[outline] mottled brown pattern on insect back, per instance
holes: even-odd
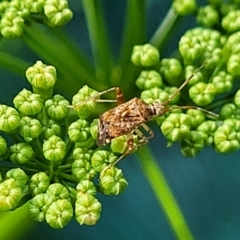
[[[138,98],[134,98],[129,101],[121,104],[114,108],[107,111],[100,116],[99,135],[99,145],[103,145],[108,142],[112,139],[125,134],[130,133],[137,128],[143,123],[149,120],[149,118],[152,114],[148,104],[142,100]]]

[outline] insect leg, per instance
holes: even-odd
[[[109,92],[114,91],[115,91],[116,95],[116,100],[102,99],[96,99],[97,102],[117,102],[118,104],[119,105],[123,103],[124,103],[123,95],[121,89],[118,87],[115,87],[108,89],[104,91],[98,93],[97,96],[100,96]]]

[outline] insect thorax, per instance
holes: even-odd
[[[103,145],[108,142],[112,139],[125,134],[132,132],[142,124],[146,122],[155,115],[155,108],[138,98],[134,98],[129,101],[125,103],[121,104],[114,108],[107,111],[100,116],[99,133],[99,138],[102,142]]]

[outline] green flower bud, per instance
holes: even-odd
[[[45,108],[47,112],[48,115],[54,120],[58,120],[62,119],[68,115],[69,109],[66,107],[69,106],[69,102],[62,96],[58,94],[49,99],[45,102]]]
[[[205,145],[210,146],[208,145],[212,145],[214,140],[214,134],[217,128],[217,125],[215,121],[207,120],[209,121],[205,121],[200,124],[197,128],[197,130],[201,135],[204,141]]]
[[[224,124],[217,129],[214,135],[214,139],[215,147],[216,151],[222,153],[231,153],[238,150],[240,147],[240,145],[237,134],[234,129],[228,125]]]
[[[7,133],[12,133],[16,130],[20,123],[20,118],[19,114],[14,108],[6,106],[7,105],[0,105],[0,130]]]
[[[34,0],[36,1],[28,0],[24,0],[24,1],[26,8],[28,8],[31,13],[41,13],[43,12],[43,8],[46,0]]]
[[[33,66],[29,67],[26,71],[26,75],[27,79],[32,86],[35,93],[39,93],[43,99],[44,101],[52,96],[53,88],[57,80],[56,71],[55,67],[49,65],[49,66],[44,64],[40,61],[37,61]]]
[[[5,139],[1,136],[0,137],[0,156],[5,154],[7,151],[7,143]]]
[[[223,17],[222,21],[222,25],[223,29],[224,29],[229,32],[235,32],[239,30],[240,30],[239,22],[240,20],[240,10],[231,10],[227,15]]]
[[[65,0],[46,0],[46,2],[44,6],[44,12],[48,19],[51,24],[55,26],[62,26],[66,24],[72,19],[73,15],[72,11],[70,10],[68,6],[68,2]]]
[[[5,176],[5,179],[11,179],[11,178],[15,180],[14,186],[15,185],[17,187],[21,187],[23,189],[26,184],[28,180],[28,177],[22,169],[18,168],[14,169],[12,169],[7,172]]]
[[[193,102],[199,106],[205,106],[211,103],[214,99],[216,92],[217,91],[215,86],[213,85],[215,84],[209,83],[199,82],[191,87],[189,90],[189,95]]]
[[[82,195],[88,194],[94,196],[96,195],[97,191],[95,186],[94,183],[88,180],[84,180],[82,181],[77,185],[76,189],[78,190],[77,197],[77,198],[81,198]]]
[[[164,102],[168,100],[169,98],[169,97],[168,93],[167,93],[161,89],[157,88],[153,88],[148,90],[142,91],[141,95],[141,99],[145,102],[149,104],[150,104],[156,101],[160,102]]]
[[[29,10],[26,8],[25,7],[25,3],[22,1],[16,0],[14,0],[10,2],[8,7],[7,12],[17,12],[18,15],[24,19],[24,18],[28,18],[30,14]]]
[[[98,129],[99,119],[94,119],[91,124],[90,127],[90,132],[93,139],[93,140],[97,140],[98,136]]]
[[[216,44],[212,44],[208,43],[208,44],[205,48],[205,50],[203,54],[203,58],[207,60],[206,61],[204,65],[205,69],[211,70],[215,70],[215,69],[220,63],[223,57],[222,50],[222,49],[216,47]]]
[[[197,59],[201,56],[203,51],[203,47],[198,37],[193,35],[189,33],[190,34],[184,34],[181,38],[179,42],[179,51],[184,60],[184,62],[188,63],[192,63],[193,61]],[[191,36],[188,36],[189,35]]]
[[[158,49],[153,46],[149,44],[144,44],[146,45],[136,45],[133,47],[133,51],[131,56],[131,60],[134,65],[139,66],[148,67],[156,65],[159,61],[160,55]]]
[[[202,138],[201,134],[200,134],[196,131],[191,131],[190,134],[185,137],[181,142],[181,152],[184,156],[189,157],[195,157],[196,155],[200,153],[204,146],[204,141]]]
[[[230,56],[227,63],[227,71],[233,76],[239,76],[240,74],[240,54],[234,54]]]
[[[89,142],[88,139],[92,140],[92,137],[90,131],[90,125],[86,120],[80,119],[71,124],[68,129],[68,134],[71,141],[75,142],[82,143],[82,146],[88,146]]]
[[[44,193],[45,194],[39,194],[32,198],[29,202],[29,211],[31,216],[35,221],[39,222],[43,222],[45,218],[46,212],[49,207],[53,201],[54,199],[52,195]]]
[[[36,138],[41,134],[42,130],[42,126],[40,122],[36,119],[30,118],[32,117],[25,116],[21,118],[19,128],[19,133],[23,136],[26,141],[30,141],[35,138]]]
[[[86,148],[88,147],[78,147],[74,149],[73,152],[73,159],[75,160],[79,159],[81,160],[85,160],[90,162],[92,154],[93,154],[93,150],[91,149]]]
[[[109,152],[105,150],[98,150],[94,152],[91,159],[91,163],[93,168],[96,172],[101,172],[103,168],[107,166],[112,163],[113,163],[117,160],[117,156],[116,156],[112,153]]]
[[[23,142],[22,142],[20,143],[15,144],[10,147],[10,160],[14,163],[23,164],[28,162],[34,159],[35,153],[30,144]]]
[[[122,136],[117,137],[113,139],[112,138],[111,144],[111,148],[112,152],[117,153],[121,153],[121,154],[125,153],[125,152],[127,149],[128,145],[127,141],[127,137],[126,135],[122,135]]]
[[[58,200],[59,199],[63,199],[70,200],[70,195],[68,189],[66,187],[59,183],[52,183],[54,184],[50,184],[48,188],[46,193],[52,196],[54,201]]]
[[[174,58],[164,58],[163,60],[162,58],[160,70],[161,73],[169,84],[171,85],[175,85],[175,86],[180,84],[182,79],[180,77],[182,73],[182,68],[181,64],[179,60]]]
[[[218,74],[213,77],[212,82],[214,85],[217,91],[217,93],[222,94],[220,93],[225,93],[229,92],[232,88],[233,84],[233,77],[229,74],[223,71],[219,71]]]
[[[188,83],[188,86],[192,86],[199,82],[202,82],[204,79],[202,71],[198,71],[191,79]],[[192,65],[188,65],[187,67],[186,65],[185,72],[185,79],[189,79],[195,71],[197,69]]]
[[[61,136],[61,130],[62,130],[60,125],[58,123],[51,119],[50,119],[46,122],[42,122],[43,124],[42,130],[43,138],[46,140],[53,136],[53,135],[60,136]]]
[[[240,88],[236,93],[234,98],[234,102],[237,107],[240,108]]]
[[[224,125],[226,125],[233,129],[235,131],[237,138],[240,144],[240,120],[238,119],[227,119],[225,120],[224,121]]]
[[[190,117],[192,129],[193,127],[194,129],[198,127],[205,119],[205,116],[203,112],[199,110],[195,109],[191,109],[187,110],[187,115]]]
[[[23,32],[24,23],[24,19],[15,11],[6,11],[1,20],[0,28],[2,36],[6,38],[15,38],[21,36]]]
[[[73,215],[73,208],[70,202],[65,199],[60,199],[58,200],[53,202],[49,207],[46,212],[46,222],[53,228],[64,228],[70,221]]]
[[[219,113],[221,119],[226,119],[231,118],[240,119],[240,108],[238,108],[235,104],[231,103],[228,103],[224,105],[223,106],[220,111],[220,115]]]
[[[10,178],[0,183],[0,211],[7,211],[15,209],[20,201],[22,197],[23,191],[22,193],[22,188],[16,184],[16,180],[12,178]]]
[[[174,0],[172,4],[172,6],[176,13],[183,16],[183,15],[187,15],[192,13],[196,11],[197,7],[196,1],[194,0]]]
[[[83,194],[85,195],[81,195],[77,200],[75,204],[75,215],[76,219],[80,225],[84,224],[89,225],[95,225],[99,219],[101,214],[101,210],[102,210],[101,204],[96,198],[89,194]]]
[[[44,193],[46,192],[50,184],[50,179],[47,174],[43,172],[41,172],[34,174],[31,178],[29,184],[29,188],[31,192],[32,196],[35,196],[39,194]]]
[[[175,142],[180,140],[189,135],[190,131],[191,124],[191,120],[189,116],[185,114],[181,113],[172,113],[165,119],[160,127],[163,134],[167,140],[171,142]]]
[[[99,98],[98,92],[96,90],[92,89],[85,85],[79,90],[77,94],[73,96],[72,103],[73,107],[77,113],[79,117],[79,118],[86,119],[89,115],[95,111],[96,107],[96,103]]]
[[[239,44],[240,38],[240,33],[238,30],[238,32],[231,34],[227,39],[224,49],[226,55],[231,57],[232,54],[234,56],[236,54],[238,55],[240,52],[240,48]],[[236,57],[233,57],[231,63],[232,65],[234,62],[234,58]],[[237,59],[238,61],[238,58]]]
[[[196,20],[202,25],[206,27],[210,27],[210,28],[217,24],[219,21],[219,14],[217,10],[213,7],[211,5],[207,5],[199,8]]]
[[[105,170],[104,168],[101,172],[99,180],[99,185],[102,192],[107,195],[118,195],[122,193],[126,188],[128,184],[127,180],[124,177],[121,169],[117,169],[116,167],[112,167]]]
[[[42,110],[43,106],[43,101],[40,95],[39,94],[35,94],[30,91],[26,90],[28,89],[23,89],[22,91],[18,93],[18,95],[14,98],[13,102],[16,109],[17,109],[23,114],[32,116],[37,114]]]
[[[80,181],[85,180],[90,180],[94,178],[95,172],[92,167],[90,163],[87,160],[79,159],[74,161],[72,165],[72,173],[75,178]]]
[[[50,161],[59,161],[63,159],[66,153],[66,145],[65,143],[60,137],[53,135],[43,143],[43,151],[44,157]]]
[[[146,71],[142,71],[136,81],[136,83],[137,87],[141,90],[145,90],[150,89],[156,87],[161,88],[163,84],[162,82],[162,78],[160,74],[157,71],[153,70],[144,70]]]

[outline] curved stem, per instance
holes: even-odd
[[[137,156],[140,160],[140,164],[144,173],[150,184],[160,205],[162,208],[170,224],[177,239],[186,240],[190,240],[194,239],[190,230],[173,194],[171,190],[168,185],[163,173],[160,167],[156,162],[155,158],[146,146],[142,146],[137,152]]]

